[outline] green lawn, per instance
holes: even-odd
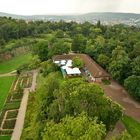
[[[9,91],[12,84],[15,79],[15,77],[0,77],[0,113],[2,109],[7,96]]]
[[[128,116],[124,116],[122,120],[126,128],[129,133],[129,135],[130,133],[132,137],[136,139],[133,140],[140,140],[140,123],[139,123],[135,120],[132,118]]]
[[[0,140],[10,140],[11,138],[11,136],[0,136]]]
[[[12,58],[11,60],[10,60],[0,63],[0,74],[5,73],[11,72],[12,71],[16,69],[21,65],[30,61],[32,56],[31,55],[30,53],[22,55]]]

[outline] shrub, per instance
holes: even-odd
[[[72,63],[73,67],[76,67],[81,68],[85,65],[84,64],[83,60],[79,57],[74,57]]]

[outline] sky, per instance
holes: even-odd
[[[0,12],[4,12],[13,14],[24,15],[32,15],[51,14],[55,14],[59,15],[64,14],[80,14],[92,12],[116,12],[135,13],[140,13],[140,0],[0,0]]]

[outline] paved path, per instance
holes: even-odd
[[[104,90],[106,95],[110,97],[113,100],[120,104],[124,109],[125,114],[132,117],[138,121],[140,122],[140,103],[139,103],[131,98],[125,89],[120,85],[116,82],[112,80],[110,85],[106,85],[100,84],[101,86]]]
[[[33,77],[32,84],[31,88],[25,89],[24,88],[24,93],[21,103],[17,118],[17,119],[14,130],[12,136],[11,140],[20,140],[20,139],[22,132],[24,124],[25,115],[27,106],[29,93],[30,91],[34,91],[36,86],[36,78],[38,73],[36,72],[38,71],[33,71]]]

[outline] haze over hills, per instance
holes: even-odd
[[[120,23],[128,25],[140,25],[140,14],[128,13],[114,13],[110,12],[96,13],[92,13],[72,15],[33,15],[29,16],[17,15],[5,13],[0,12],[0,16],[12,17],[13,18],[18,19],[31,20],[35,20],[52,21],[56,21],[63,20],[68,22],[71,21],[75,21],[81,23],[88,21],[92,23],[96,23],[99,19],[103,24],[120,24]]]

